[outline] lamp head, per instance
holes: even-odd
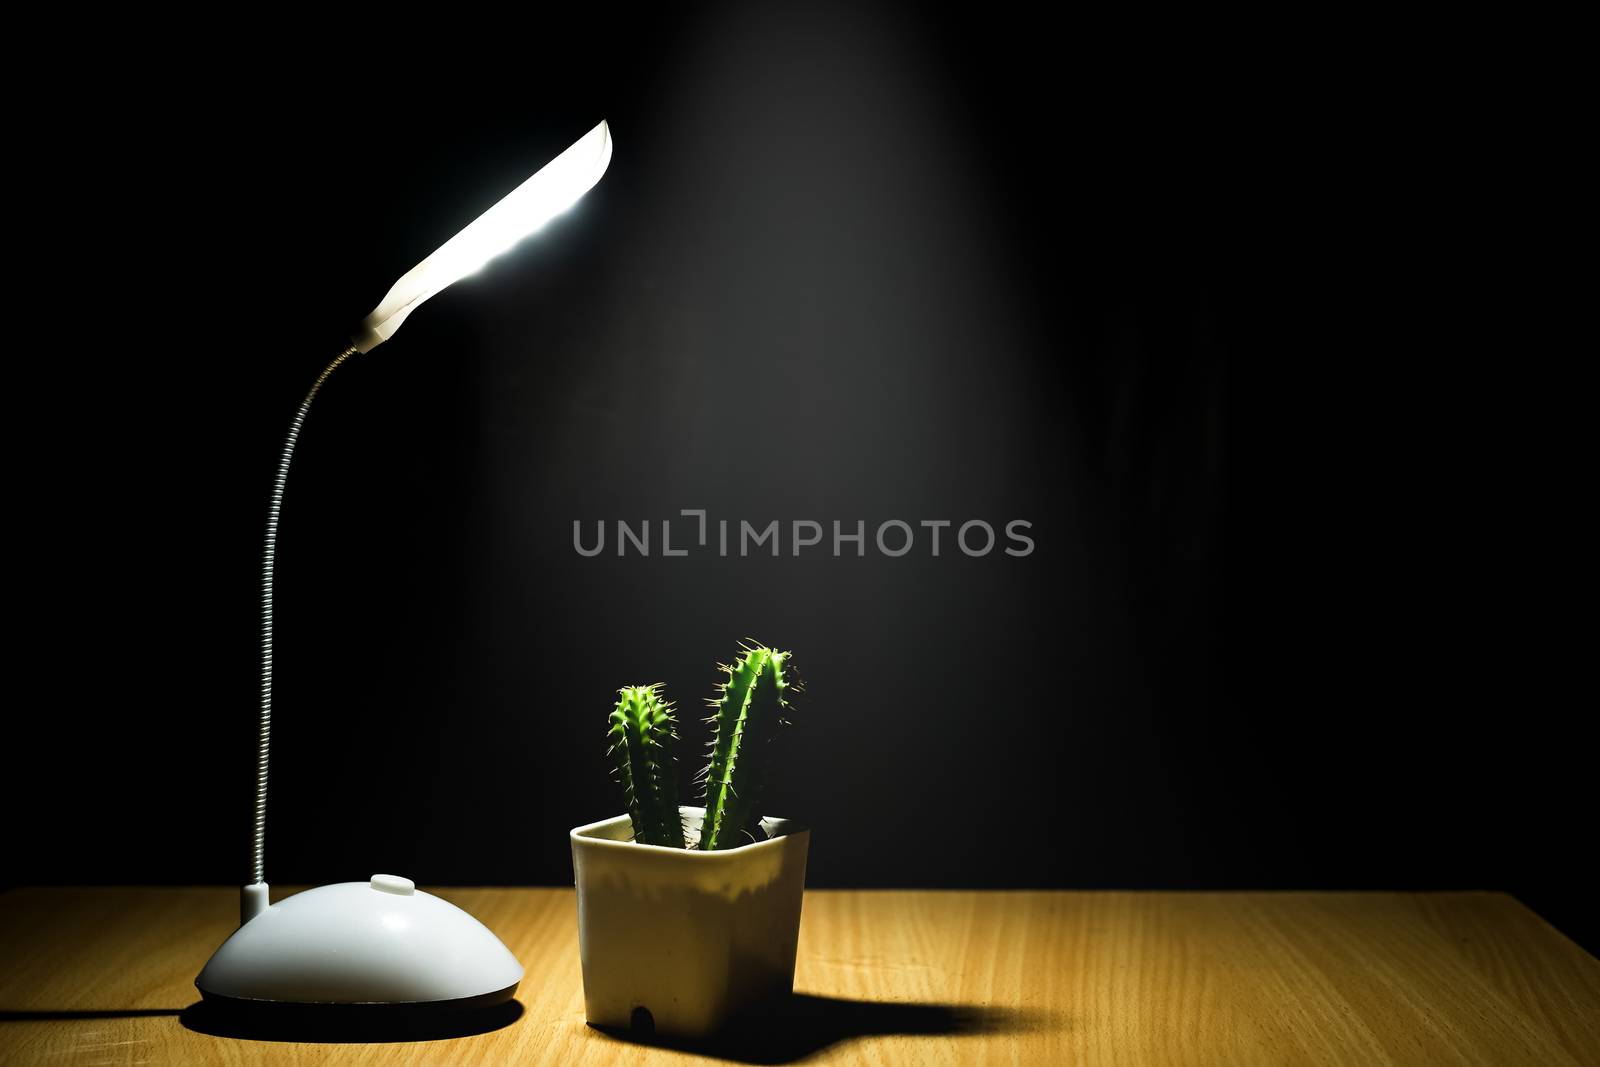
[[[613,149],[608,124],[603,121],[400,278],[351,340],[355,348],[364,353],[391,337],[412,310],[434,294],[474,272],[567,209],[599,181],[609,163]]]

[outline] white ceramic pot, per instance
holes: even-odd
[[[648,1029],[667,1036],[702,1037],[716,1033],[733,1014],[759,1000],[791,993],[810,833],[780,818],[762,819],[770,839],[727,850],[704,852],[633,843],[630,819],[625,815],[573,829],[570,834],[577,895],[580,949],[587,1021],[596,1026]],[[697,840],[704,808],[682,807],[690,841]]]

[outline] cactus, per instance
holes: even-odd
[[[759,826],[759,808],[771,753],[770,745],[789,710],[788,693],[799,689],[789,653],[746,642],[735,664],[721,668],[728,676],[711,703],[715,713],[706,720],[714,729],[709,765],[700,772],[706,808],[698,846],[701,851],[734,848],[756,837]],[[608,738],[615,777],[623,787],[636,842],[687,849],[678,800],[676,764],[672,749],[677,736],[673,705],[663,699],[661,683],[623,688],[609,718]]]
[[[723,667],[729,678],[721,684],[719,696],[711,701],[714,713],[707,721],[714,727],[710,764],[704,772],[705,810],[699,845],[701,851],[738,847],[756,836],[760,815],[758,807],[770,763],[771,745],[789,707],[785,692],[790,688],[790,654],[754,644],[745,644],[736,663]]]
[[[610,715],[608,736],[615,773],[624,790],[636,842],[679,848],[687,848],[679,806],[676,761],[671,747],[677,736],[673,705],[662,699],[660,683],[648,686],[620,688],[619,699]]]

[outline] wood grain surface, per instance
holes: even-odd
[[[222,888],[16,889],[0,897],[0,1063],[676,1064],[698,1062],[925,1064],[1600,1064],[1600,964],[1516,901],[1501,894],[812,891],[805,898],[794,1002],[781,1012],[702,1049],[647,1046],[585,1026],[571,889],[443,889],[436,892],[469,910],[503,938],[528,969],[514,1005],[461,1029],[341,1030],[226,1026],[197,1008],[193,977],[236,922],[236,890]]]

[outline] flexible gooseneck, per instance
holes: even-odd
[[[288,431],[276,471],[267,521],[262,576],[260,705],[251,855],[251,883],[243,888],[241,899],[241,922],[247,922],[267,907],[268,901],[264,870],[264,846],[271,732],[273,679],[273,619],[276,540],[286,479],[298,437],[311,404],[330,374],[359,349],[353,345],[343,351],[325,367],[301,402]]]

